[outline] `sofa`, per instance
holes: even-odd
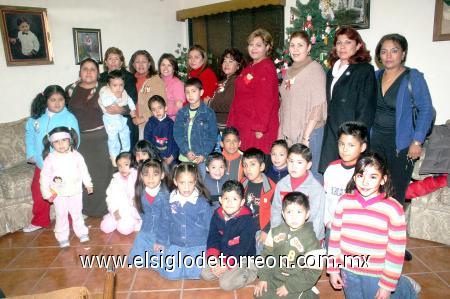
[[[0,124],[0,236],[17,231],[30,224],[32,213],[32,199],[30,187],[34,171],[34,166],[26,163],[25,144],[25,128],[26,118],[17,121]]]

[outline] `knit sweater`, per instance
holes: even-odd
[[[167,107],[167,115],[173,120],[175,120],[176,115],[179,109],[177,105],[177,102],[184,104],[186,101],[183,82],[175,76],[167,77],[162,77],[164,84],[167,97],[166,101]]]
[[[368,200],[364,199],[356,190],[353,194],[346,194],[342,196],[337,205],[335,215],[332,223],[328,254],[336,257],[338,262],[342,264],[344,255],[363,255],[369,257],[368,264],[363,267],[358,267],[347,265],[343,265],[347,270],[357,274],[379,278],[379,286],[387,290],[395,291],[397,283],[402,271],[406,241],[406,226],[403,208],[394,198],[386,198],[384,193]],[[327,273],[338,273],[340,269],[328,263]]]
[[[202,82],[203,88],[204,91],[202,97],[201,95],[201,99],[203,99],[207,97],[211,98],[214,94],[215,89],[216,90],[218,83],[217,77],[211,68],[207,67],[203,69],[204,65],[199,68],[194,70],[189,71],[188,77],[191,78],[198,78]]]

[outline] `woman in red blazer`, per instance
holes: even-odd
[[[275,67],[270,57],[270,54],[273,47],[273,41],[270,33],[263,29],[257,29],[248,36],[248,52],[253,61],[240,73],[235,82],[235,94],[228,118],[227,126],[233,126],[239,131],[241,140],[241,150],[244,151],[249,148],[254,147],[259,148],[268,155],[272,142],[276,140],[279,126],[278,112],[280,104],[278,94],[278,81]]]

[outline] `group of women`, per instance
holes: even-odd
[[[240,51],[233,48],[225,50],[221,58],[221,81],[217,82],[216,76],[208,66],[206,52],[199,46],[193,46],[189,52],[190,77],[199,77],[204,86],[203,100],[216,112],[219,129],[233,125],[240,133],[242,151],[254,146],[269,154],[272,142],[277,139],[285,139],[289,144],[302,143],[310,147],[313,154],[313,174],[319,178],[329,163],[338,158],[337,140],[339,125],[346,121],[360,121],[371,129],[370,149],[378,152],[387,159],[399,202],[404,202],[404,194],[411,176],[413,161],[420,156],[421,147],[433,117],[431,98],[423,74],[404,65],[408,50],[406,38],[398,34],[390,34],[383,37],[377,45],[375,56],[382,69],[376,72],[370,63],[371,56],[358,32],[349,26],[337,29],[329,59],[332,68],[325,74],[322,66],[310,57],[311,43],[306,32],[296,32],[290,37],[289,50],[292,61],[280,86],[275,66],[271,58],[273,43],[270,33],[263,29],[257,29],[248,36],[248,53],[252,61],[247,65]],[[82,142],[79,150],[85,158],[98,191],[83,202],[85,215],[102,217],[107,211],[104,194],[113,170],[110,163],[107,148],[107,136],[102,124],[102,111],[98,105],[99,87],[104,82],[108,72],[121,68],[126,73],[125,88],[128,94],[137,101],[137,117],[129,120],[133,144],[142,137],[144,125],[151,114],[147,104],[149,98],[154,95],[160,95],[166,100],[168,107],[167,115],[172,118],[185,101],[183,84],[178,77],[178,63],[172,54],[163,54],[157,63],[158,71],[151,55],[145,50],[135,51],[129,63],[129,72],[125,70],[126,66],[122,51],[116,48],[109,48],[105,54],[105,72],[100,74],[98,62],[89,58],[80,63],[79,80],[67,88],[70,96],[69,107],[78,119]],[[127,114],[127,108],[113,106],[108,108],[109,113]],[[412,97],[419,112],[413,126]]]

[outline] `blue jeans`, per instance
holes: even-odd
[[[344,291],[346,299],[373,299],[375,296],[379,288],[378,283],[380,278],[361,275],[355,274],[342,268],[341,274],[344,285]],[[398,282],[395,292],[391,293],[391,299],[417,299],[417,294],[411,284],[407,278],[403,276],[401,276]]]
[[[312,155],[312,164],[311,171],[316,180],[323,185],[323,176],[322,174],[318,172],[319,163],[320,159],[322,144],[323,141],[324,127],[319,128],[315,129],[311,132],[309,139],[310,137],[309,145]]]

